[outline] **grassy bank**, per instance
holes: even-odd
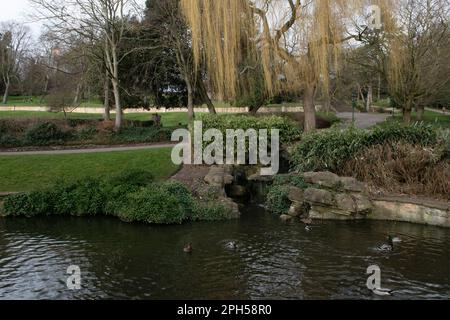
[[[170,156],[172,152],[170,148],[120,152],[81,154],[51,155],[25,156],[6,156],[0,157],[0,192],[15,191],[27,191],[49,186],[53,184],[60,179],[74,180],[86,177],[101,177],[121,171],[125,168],[137,168],[146,170],[152,173],[156,180],[162,180],[173,174],[179,168],[172,163]]]
[[[441,113],[426,110],[424,113],[422,121],[426,123],[435,125],[446,128],[450,128],[450,115],[445,115]],[[393,118],[397,121],[401,121],[402,119],[402,115],[401,114],[397,115]],[[416,112],[412,112],[412,121],[417,121],[417,116]]]

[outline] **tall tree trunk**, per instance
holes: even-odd
[[[5,89],[2,102],[5,106],[8,102],[9,93],[10,83],[9,78],[5,83]]]
[[[366,112],[369,112],[372,105],[373,99],[373,89],[371,85],[369,85],[368,88],[366,103]]]
[[[315,90],[315,86],[313,85],[308,85],[305,90],[304,97],[304,115],[305,113],[304,131],[307,133],[314,131],[316,128],[316,111],[314,103]]]
[[[403,109],[403,122],[408,125],[411,123],[412,104],[410,101],[407,101],[404,106]]]
[[[378,75],[378,81],[377,96],[377,101],[381,100],[381,77],[382,76]]]
[[[106,72],[106,75],[104,85],[104,114],[103,116],[104,120],[109,121],[111,120],[110,109],[110,82],[108,72]]]
[[[75,98],[74,96],[73,105],[75,106],[77,105],[80,99],[81,88],[82,84],[80,83],[78,83],[76,89]]]
[[[113,91],[114,96],[116,113],[115,124],[115,129],[119,131],[122,125],[123,115],[121,106],[120,95],[118,80],[116,79],[112,79]]]
[[[201,79],[201,77],[199,77],[197,81],[198,85],[198,90],[201,97],[204,103],[207,105],[209,113],[213,114],[217,114],[216,113],[215,107],[208,95],[205,85]]]
[[[185,80],[187,88],[188,100],[188,106],[187,104],[188,110],[188,119],[189,123],[192,123],[193,122],[195,117],[194,112],[194,103],[193,88],[191,82],[188,77],[189,76],[185,76]]]
[[[425,110],[424,106],[417,106],[417,119],[418,121],[422,121],[423,120],[424,112]]]

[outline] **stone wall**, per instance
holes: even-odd
[[[367,186],[353,178],[341,177],[329,172],[301,173],[309,187],[304,190],[292,187],[289,195],[292,205],[288,214],[280,218],[287,221],[289,217],[300,217],[310,219],[339,220],[355,220],[364,219],[407,222],[424,224],[445,227],[450,227],[450,203],[442,201],[429,201],[408,197],[373,197],[369,195]]]

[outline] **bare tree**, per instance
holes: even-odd
[[[17,76],[20,64],[23,60],[28,49],[31,40],[29,28],[16,22],[8,22],[0,24],[0,70],[5,89],[3,95],[2,103],[7,105],[11,83],[14,76]]]
[[[63,1],[45,0],[30,0],[35,6],[38,17],[46,20],[49,28],[63,39],[69,35],[74,33],[83,38],[96,44],[102,43],[102,54],[99,54],[98,49],[94,45],[92,55],[97,57],[102,56],[104,60],[104,65],[109,79],[104,81],[111,82],[113,91],[116,113],[115,126],[117,130],[121,128],[123,113],[121,101],[119,66],[121,62],[129,52],[120,54],[119,47],[124,39],[125,32],[130,26],[130,20],[132,16],[137,15],[137,5],[134,0],[67,0]],[[133,51],[138,49],[134,47]]]

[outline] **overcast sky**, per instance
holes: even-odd
[[[32,30],[35,37],[39,36],[42,23],[36,22],[30,17],[30,13],[32,13],[32,8],[28,0],[0,0],[0,22],[8,21],[13,20],[19,21],[27,24]],[[142,5],[145,3],[145,0],[137,0],[136,2]]]

